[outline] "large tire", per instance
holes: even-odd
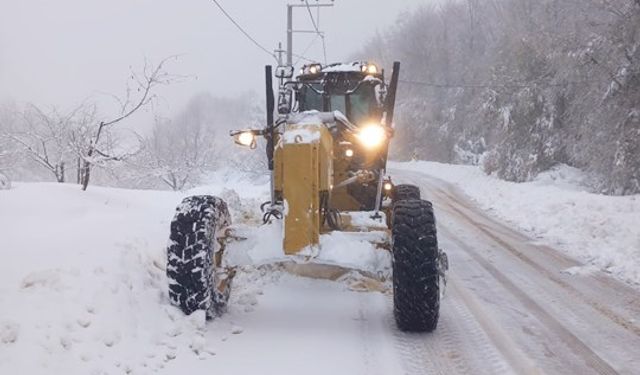
[[[215,254],[220,248],[216,235],[232,223],[226,203],[222,199],[211,196],[193,196],[184,199],[176,209],[176,213],[171,223],[171,229],[169,245],[167,251],[167,274],[169,282],[169,296],[171,303],[178,307],[187,315],[199,310],[204,310],[209,320],[220,314],[228,299],[228,294],[222,295],[215,290],[216,280]]]
[[[398,201],[394,206],[392,231],[393,243],[393,272],[394,314],[397,326],[401,331],[416,332],[429,332],[436,329],[439,316],[440,290],[439,279],[439,253],[434,212],[431,202],[416,199]]]
[[[420,190],[417,186],[408,184],[403,184],[395,186],[393,196],[393,203],[400,201],[405,200],[417,200],[421,199],[421,195]]]

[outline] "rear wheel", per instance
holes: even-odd
[[[416,199],[400,200],[394,205],[392,233],[393,239],[393,279],[394,301],[394,315],[398,328],[403,331],[418,332],[433,331],[437,326],[439,315],[440,292],[439,257],[435,219],[432,204],[427,201]]]
[[[169,296],[171,303],[177,306],[186,314],[190,314],[198,310],[205,310],[208,320],[221,313],[224,309],[229,296],[228,290],[219,291],[216,287],[219,276],[217,267],[220,259],[216,256],[220,248],[216,236],[231,223],[230,217],[226,203],[221,199],[213,196],[193,196],[184,199],[177,209],[171,224],[170,242],[167,251],[167,274],[169,281]]]
[[[393,202],[404,200],[415,199],[421,199],[421,195],[420,190],[417,186],[408,184],[403,184],[395,186],[394,191],[393,198]]]

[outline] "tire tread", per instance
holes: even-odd
[[[394,314],[397,326],[401,331],[422,332],[429,332],[435,330],[438,322],[440,297],[438,263],[439,256],[435,218],[432,203],[418,199],[410,199],[396,202],[393,209],[393,225],[392,229],[393,243],[393,279],[394,301]]]
[[[217,303],[214,291],[214,266],[213,261],[216,248],[216,233],[231,223],[230,217],[226,203],[222,199],[212,196],[192,196],[184,199],[176,209],[176,213],[170,225],[170,238],[167,250],[167,268],[166,272],[169,283],[168,289],[170,302],[181,309],[185,314],[189,315],[198,310],[204,310],[209,320],[216,315],[215,307]]]

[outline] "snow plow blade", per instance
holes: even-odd
[[[385,219],[383,215],[376,225],[365,227],[344,226],[348,231],[326,233],[319,236],[319,245],[307,248],[295,255],[287,255],[281,241],[282,225],[278,222],[256,228],[248,226],[240,226],[227,230],[224,262],[229,267],[240,267],[247,266],[270,270],[280,270],[297,276],[335,281],[348,281],[349,287],[355,279],[362,285],[355,289],[379,291],[386,290],[384,284],[391,279],[391,254],[389,250],[390,242],[389,232],[381,229]],[[352,220],[348,214],[343,213],[343,223],[362,222],[363,218]],[[355,213],[360,216],[364,213]]]

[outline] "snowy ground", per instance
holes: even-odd
[[[363,343],[359,331],[369,329],[369,322],[353,323],[361,318],[363,306],[380,315],[381,322],[372,323],[390,328],[387,319],[390,312],[386,296],[380,293],[362,294],[349,290],[349,279],[338,283],[295,277],[277,269],[269,270],[246,267],[236,276],[229,314],[206,325],[202,313],[186,317],[168,303],[165,255],[169,224],[176,206],[186,193],[111,189],[92,186],[87,192],[81,192],[77,185],[33,183],[15,183],[12,189],[0,193],[0,374],[58,374],[181,373],[186,368],[201,374],[209,370],[227,374],[276,373],[364,373],[374,361],[349,354],[364,347],[378,347],[387,352],[389,343]],[[209,185],[195,189],[187,194],[213,194],[222,196],[229,204],[234,220],[245,225],[259,225],[258,206],[269,195],[263,178],[242,178],[232,175],[212,178]],[[275,226],[258,228],[242,246],[266,262],[282,255],[280,229]],[[319,353],[328,358],[345,356],[353,359],[340,362],[328,361],[313,369],[305,368]],[[394,361],[382,361],[379,367],[394,373]],[[362,256],[368,251],[357,241],[351,241]],[[270,361],[267,352],[281,354]],[[259,303],[261,314],[252,314]],[[325,257],[331,263],[332,255],[329,251]],[[331,244],[332,236],[322,240]]]
[[[640,284],[640,196],[614,197],[588,193],[583,185],[585,177],[579,170],[564,165],[542,174],[533,182],[520,184],[507,182],[484,174],[478,167],[444,164],[429,162],[412,162],[408,163],[393,163],[392,168],[405,171],[418,171],[451,183],[493,216],[511,224],[540,242],[561,250],[585,262],[586,266],[566,270],[569,274],[586,273],[602,270],[631,283]]]
[[[608,198],[578,192],[573,188],[541,181],[515,186],[481,175],[476,169],[427,163],[394,164],[392,172],[401,181],[417,183],[436,202],[441,246],[448,251],[452,266],[447,298],[443,301],[439,329],[432,335],[408,335],[395,331],[389,293],[353,291],[349,280],[334,282],[301,278],[273,269],[245,267],[236,278],[228,315],[206,324],[202,313],[186,317],[168,303],[165,256],[169,222],[182,193],[109,189],[92,186],[84,193],[76,185],[15,183],[12,189],[0,193],[0,374],[176,374],[185,373],[256,374],[305,374],[550,373],[632,372],[640,363],[640,327],[637,322],[640,307],[638,293],[595,271],[586,274],[578,262],[560,257],[553,249],[540,247],[505,226],[492,221],[453,191],[451,186],[422,172],[477,190],[464,190],[485,208],[541,236],[539,241],[554,244],[561,238],[563,251],[575,249],[572,241],[606,243],[633,254],[622,244],[639,240],[632,234],[638,210],[636,198]],[[257,206],[267,198],[266,180],[258,178],[240,178],[231,173],[189,193],[221,195],[230,205],[235,222],[258,223]],[[245,246],[267,258],[278,257],[277,228],[263,228],[273,241],[248,240]],[[348,248],[367,254],[367,249],[339,235],[324,238],[326,261]],[[633,281],[634,263],[620,262],[610,271]],[[610,250],[599,255],[591,248],[595,263],[606,255],[615,262]],[[389,262],[373,255],[364,265]],[[603,224],[590,222],[594,210]],[[522,198],[537,196],[538,206]]]

